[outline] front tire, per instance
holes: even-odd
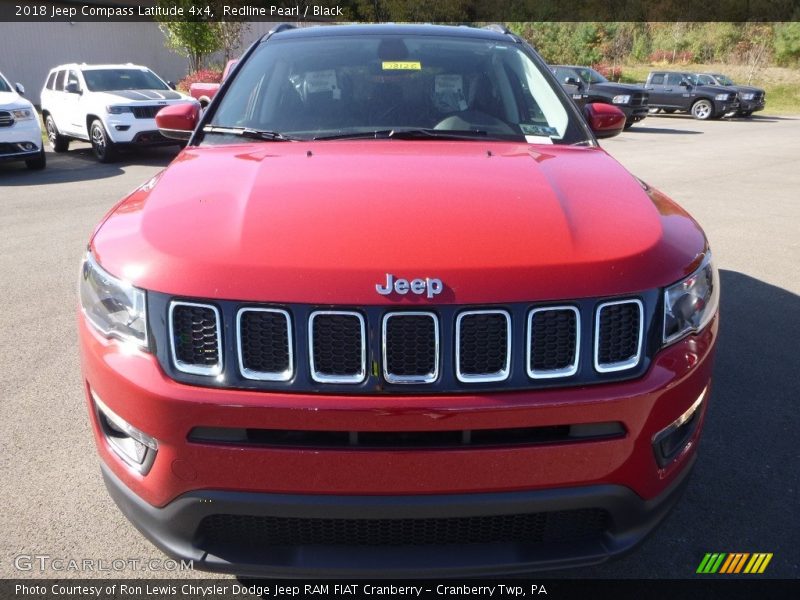
[[[34,158],[25,160],[26,167],[31,170],[43,170],[46,166],[46,154],[43,146],[40,151],[38,156]]]
[[[703,99],[699,99],[691,106],[691,114],[695,119],[702,120],[708,120],[712,118],[714,111],[713,105],[709,100]]]
[[[48,115],[45,120],[45,126],[49,142],[53,151],[57,153],[60,153],[68,151],[70,141],[69,138],[60,134],[52,116]]]
[[[90,139],[93,152],[98,161],[102,163],[106,163],[113,162],[117,157],[117,152],[114,143],[110,140],[102,123],[99,119],[95,119],[90,126]]]
[[[742,117],[748,118],[751,116],[753,111],[744,111],[738,114]]]

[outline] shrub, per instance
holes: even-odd
[[[614,81],[620,81],[623,75],[622,68],[618,66],[612,66],[607,64],[601,63],[602,64],[593,65],[593,68],[602,75],[608,79]]]
[[[176,85],[178,89],[184,92],[188,92],[192,83],[220,83],[222,79],[222,71],[217,69],[202,69],[191,72]]]

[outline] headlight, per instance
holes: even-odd
[[[729,99],[729,95],[724,93],[722,94],[718,94],[715,96],[715,100],[720,101],[725,101]]]
[[[630,95],[616,95],[618,96],[614,96],[612,100],[613,104],[628,104],[630,101]]]
[[[144,348],[147,348],[146,307],[145,292],[109,274],[98,265],[90,252],[86,257],[81,269],[80,292],[81,305],[87,318],[100,332],[109,337],[115,337],[125,341],[130,341]]]
[[[132,112],[129,106],[110,105],[106,107],[106,111],[110,114],[116,115],[128,112]]]
[[[753,100],[755,96],[756,95],[752,93],[742,94],[742,99],[747,100]]]
[[[29,109],[12,109],[11,112],[15,120],[18,121],[33,119],[34,115],[33,111]]]
[[[664,295],[665,307],[663,337],[663,343],[668,344],[691,332],[699,331],[709,323],[717,310],[719,299],[719,277],[709,252],[699,268],[691,275],[685,279],[666,288]]]

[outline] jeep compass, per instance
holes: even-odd
[[[113,207],[91,236],[81,269],[79,327],[85,393],[106,486],[123,512],[160,549],[206,570],[270,576],[453,576],[499,574],[598,563],[630,549],[661,521],[687,484],[709,400],[711,372],[717,334],[718,278],[704,233],[686,212],[658,191],[635,178],[598,146],[597,139],[621,132],[626,116],[610,104],[575,106],[532,47],[498,26],[483,29],[421,25],[344,25],[302,28],[281,25],[249,48],[204,112],[195,103],[166,107],[156,118],[161,133],[189,142],[172,164]]]

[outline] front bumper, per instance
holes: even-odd
[[[607,485],[487,494],[382,496],[287,495],[209,490],[186,493],[163,508],[152,507],[137,496],[105,465],[101,468],[108,491],[128,519],[159,548],[178,560],[191,560],[197,569],[241,575],[281,577],[452,577],[509,574],[601,563],[632,549],[665,517],[685,489],[694,461],[694,455],[673,483],[659,496],[646,502],[625,486]],[[203,527],[204,519],[224,514],[251,520],[261,517],[289,522],[313,520],[319,529],[326,520],[341,528],[345,522],[371,520],[378,529],[388,521],[413,521],[418,531],[424,523],[460,520],[475,527],[475,519],[496,516],[545,513],[563,515],[601,509],[611,516],[608,528],[599,535],[589,535],[588,531],[567,542],[555,540],[494,543],[403,545],[313,545],[273,546],[260,544],[258,537],[248,539],[218,536]]]
[[[637,380],[580,387],[499,393],[421,396],[333,396],[203,388],[177,383],[164,375],[154,357],[98,335],[81,316],[79,325],[84,376],[94,432],[109,489],[124,512],[157,545],[174,556],[195,559],[201,568],[280,576],[315,574],[377,574],[392,569],[395,575],[428,573],[442,575],[502,573],[600,562],[633,546],[667,513],[692,464],[708,402],[702,402],[691,433],[682,451],[664,467],[657,463],[653,438],[677,419],[709,388],[718,320],[701,332],[659,351],[646,374]],[[200,526],[205,517],[217,514],[259,517],[412,519],[578,509],[586,507],[608,511],[608,526],[591,539],[537,544],[459,544],[456,550],[435,544],[401,548],[394,546],[265,546],[259,543],[236,545],[209,538]],[[349,449],[259,447],[189,442],[189,431],[198,426],[281,429],[292,431],[449,431],[613,422],[623,423],[626,434],[612,439],[475,448]],[[121,461],[104,438],[90,395],[94,393],[117,415],[159,441],[151,471],[144,476]]]
[[[754,100],[741,100],[740,105],[738,109],[738,113],[741,114],[746,112],[749,113],[760,111],[765,109],[765,101],[762,97],[762,99],[758,101]]]
[[[649,105],[642,105],[636,106],[613,104],[613,105],[621,110],[625,115],[627,120],[639,121],[645,118],[649,113]]]
[[[35,158],[40,154],[43,146],[41,129],[37,118],[24,121],[17,121],[10,127],[0,128],[0,162],[9,161],[20,161]]]

